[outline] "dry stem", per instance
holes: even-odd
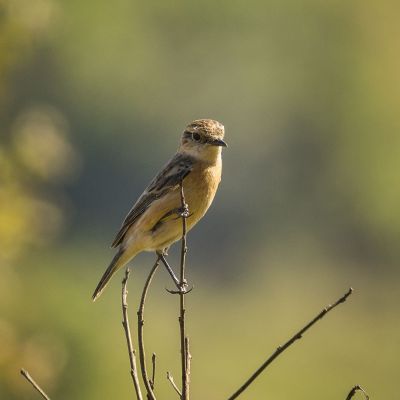
[[[357,391],[361,391],[364,395],[366,400],[369,400],[369,396],[366,392],[361,386],[357,385],[353,387],[349,393],[346,398],[346,400],[351,400],[356,393]]]
[[[47,395],[40,387],[30,375],[29,372],[23,369],[21,369],[20,372],[25,379],[29,382],[44,399],[49,400],[51,399],[47,396]]]
[[[191,362],[191,359],[192,357],[190,353],[189,340],[189,339],[187,336],[185,339],[185,344],[186,360],[186,364],[188,380],[188,385],[190,382]]]
[[[148,377],[146,366],[145,356],[144,333],[143,331],[144,321],[143,317],[146,298],[148,290],[154,275],[159,265],[160,261],[159,255],[151,271],[150,272],[143,289],[139,308],[137,313],[138,319],[138,339],[139,355],[141,371],[143,380],[147,393],[147,398],[151,400],[156,400],[150,381]]]
[[[180,398],[182,398],[182,394],[179,389],[175,383],[173,376],[167,371],[167,379],[171,384],[174,390],[176,391]]]
[[[133,348],[131,333],[129,328],[128,309],[127,296],[128,292],[127,288],[127,284],[129,277],[130,271],[128,267],[125,272],[125,277],[122,282],[122,307],[123,319],[122,324],[124,329],[127,342],[130,365],[131,369],[130,372],[134,386],[136,394],[138,400],[142,400],[143,399],[140,387],[138,375],[137,373],[136,356],[135,350]]]
[[[153,353],[152,358],[152,377],[150,381],[149,380],[152,390],[154,391],[155,382],[156,368],[156,355],[157,354]]]
[[[186,219],[189,213],[188,207],[186,203],[184,193],[183,184],[181,181],[180,188],[181,199],[182,215],[182,230],[181,251],[180,274],[180,314],[179,319],[180,331],[181,353],[182,390],[182,400],[189,400],[190,395],[189,388],[189,376],[190,372],[188,360],[189,356],[187,351],[188,347],[186,344],[187,339],[186,335],[185,318],[185,291],[187,283],[185,277],[185,264],[187,249],[186,239],[187,229]]]
[[[347,292],[332,305],[329,305],[325,308],[313,319],[309,322],[290,339],[283,345],[278,347],[274,353],[261,365],[241,387],[232,395],[227,400],[232,400],[237,398],[240,394],[244,392],[247,388],[268,366],[282,353],[296,341],[302,338],[302,335],[309,329],[318,321],[323,318],[326,314],[332,310],[340,304],[345,302],[348,297],[352,294],[353,290],[351,287]]]

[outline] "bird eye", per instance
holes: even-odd
[[[199,142],[201,138],[200,134],[198,133],[193,133],[192,136],[193,140],[197,142]]]

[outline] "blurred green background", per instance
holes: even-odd
[[[37,399],[37,395],[18,373],[21,367],[28,369],[54,399],[133,399],[120,312],[120,273],[96,305],[89,298],[113,253],[108,247],[124,216],[142,189],[175,150],[184,125],[196,118],[214,118],[224,123],[229,147],[224,153],[223,181],[210,212],[189,236],[188,278],[196,287],[188,299],[188,321],[192,347],[192,399],[225,399],[278,346],[328,303],[336,299],[351,285],[357,290],[349,302],[339,308],[279,359],[241,398],[246,399],[343,399],[354,384],[365,385],[373,399],[392,399],[396,396],[400,349],[399,297],[400,169],[399,144],[400,46],[399,3],[394,1],[261,1],[143,2],[124,0],[107,1],[1,0],[0,5],[0,393],[1,399]],[[163,289],[172,284],[161,269],[150,292],[146,321],[147,353],[158,353],[157,393],[161,399],[175,397],[164,375],[169,369],[179,382],[178,302]],[[129,297],[131,318],[134,322],[139,290],[155,256],[146,254],[135,259]],[[170,256],[176,266],[178,258],[176,249]]]

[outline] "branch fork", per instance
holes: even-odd
[[[187,231],[187,219],[190,215],[188,205],[185,200],[184,189],[181,181],[180,188],[181,208],[172,211],[182,220],[182,227],[181,250],[179,279],[175,274],[165,258],[167,248],[162,252],[157,252],[157,259],[146,280],[142,293],[139,307],[137,313],[138,347],[141,375],[145,387],[147,400],[156,400],[154,392],[155,386],[156,364],[156,356],[153,352],[151,378],[147,373],[144,336],[144,311],[147,294],[153,278],[161,262],[163,263],[171,277],[177,287],[176,291],[166,289],[170,294],[179,294],[179,322],[181,365],[181,390],[176,384],[171,374],[167,371],[167,379],[181,400],[190,400],[190,381],[191,365],[190,342],[186,332],[186,320],[185,295],[192,291],[193,287],[189,289],[185,275],[187,247],[186,239]],[[351,288],[334,303],[326,307],[286,342],[278,347],[254,373],[227,400],[233,400],[240,396],[271,363],[281,354],[304,335],[312,326],[340,304],[344,303],[353,292]],[[130,271],[127,267],[122,284],[122,290],[121,301],[123,318],[122,323],[125,333],[130,363],[130,372],[136,395],[137,400],[144,400],[140,386],[136,361],[136,353],[133,346],[128,317],[127,287]],[[46,400],[50,400],[46,394],[25,370],[21,370],[21,374],[30,382],[37,392]],[[368,395],[361,386],[357,385],[351,389],[345,400],[351,400],[358,391],[364,394],[366,400],[370,400]]]

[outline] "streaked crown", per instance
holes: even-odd
[[[205,136],[209,136],[211,138],[219,139],[223,139],[225,131],[224,130],[224,126],[219,122],[214,120],[208,119],[200,119],[192,122],[186,127],[185,132],[193,133],[197,132]]]
[[[221,146],[226,147],[227,145],[223,140],[225,132],[224,127],[220,122],[214,120],[208,119],[200,119],[192,122],[185,129],[183,134],[182,139],[183,144],[189,141],[194,142],[198,144],[207,144],[217,146]]]

